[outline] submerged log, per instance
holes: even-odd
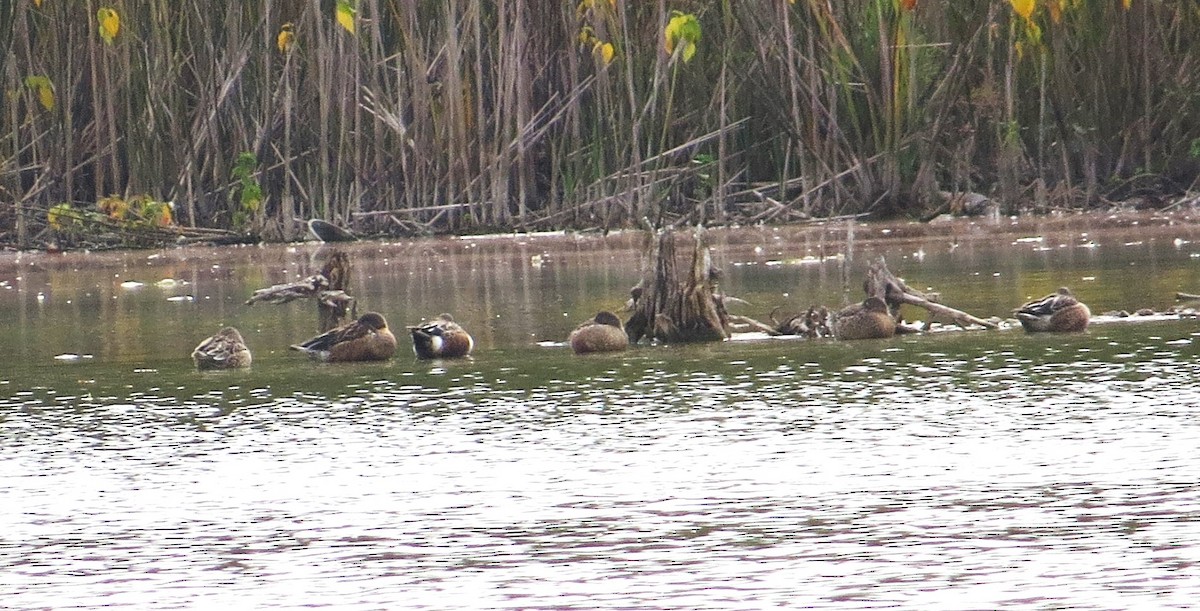
[[[878,260],[869,266],[867,277],[864,283],[864,291],[868,297],[878,297],[886,302],[891,313],[896,320],[900,321],[899,308],[903,303],[923,308],[935,316],[948,318],[960,326],[977,325],[992,329],[998,328],[997,324],[936,302],[934,297],[927,295],[908,286],[903,281],[892,274],[888,268],[884,257],[880,256]]]
[[[698,226],[694,233],[693,251],[690,268],[681,279],[677,269],[675,246],[676,236],[668,230],[661,230],[651,236],[642,280],[631,292],[634,312],[624,328],[632,344],[645,337],[668,343],[724,340],[728,338],[729,316],[724,305],[724,297],[719,291],[719,271],[713,266],[710,252],[703,239],[703,228]]]

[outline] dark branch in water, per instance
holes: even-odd
[[[920,307],[937,316],[951,319],[960,326],[977,325],[990,329],[998,328],[997,324],[936,302],[936,297],[922,293],[906,285],[903,280],[893,275],[888,268],[884,257],[880,256],[878,260],[870,265],[864,285],[864,291],[868,297],[877,297],[885,301],[893,315],[899,320],[899,306],[905,304]]]

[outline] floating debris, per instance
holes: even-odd
[[[82,355],[73,353],[66,353],[54,356],[54,360],[65,362],[72,362],[89,359],[93,359],[93,355],[87,354]]]

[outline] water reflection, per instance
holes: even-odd
[[[1197,496],[1197,326],[1192,320],[1099,324],[1080,336],[1036,337],[1012,331],[948,333],[853,343],[770,340],[636,350],[574,359],[564,346],[538,347],[537,340],[561,341],[576,322],[619,299],[637,277],[628,260],[637,236],[541,241],[488,240],[358,245],[354,283],[359,298],[401,323],[451,309],[481,340],[475,360],[423,363],[403,356],[388,363],[331,366],[310,363],[282,347],[310,331],[316,316],[303,304],[245,308],[249,289],[306,275],[319,266],[308,246],[181,253],[110,255],[88,270],[21,264],[19,288],[0,292],[9,324],[1,332],[16,351],[3,357],[0,392],[0,596],[14,608],[129,606],[136,607],[637,609],[886,608],[1186,608],[1200,595]],[[874,239],[864,228],[856,233],[854,265],[882,252],[913,286],[935,286],[956,306],[987,316],[1070,279],[1098,310],[1134,307],[1197,283],[1189,248],[1150,230],[1138,241],[1090,230],[1097,247],[1071,248],[1065,263],[1012,238],[968,242],[950,251],[942,237]],[[781,300],[835,302],[844,291],[836,256],[823,263],[779,263],[821,253],[820,233],[777,240],[773,229],[754,229],[722,238],[728,288],[764,309]],[[186,355],[202,334],[230,321],[252,331],[255,365],[250,371],[195,373]],[[182,280],[193,301],[167,301],[177,288],[154,285],[162,276]],[[69,350],[95,357],[58,364],[51,357]],[[119,286],[129,279],[146,283],[134,292]]]

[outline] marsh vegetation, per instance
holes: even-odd
[[[0,5],[0,87],[5,93],[0,122],[0,242],[25,246],[99,235],[135,245],[178,239],[292,239],[304,230],[294,219],[322,218],[370,234],[460,233],[512,228],[623,227],[642,222],[777,222],[855,214],[921,217],[965,206],[945,193],[983,193],[1004,212],[1100,207],[1118,201],[1151,208],[1193,190],[1200,151],[1200,106],[1195,67],[1200,59],[1200,15],[1187,3],[1004,0],[688,1],[323,0],[312,2],[78,2],[23,0]]]

